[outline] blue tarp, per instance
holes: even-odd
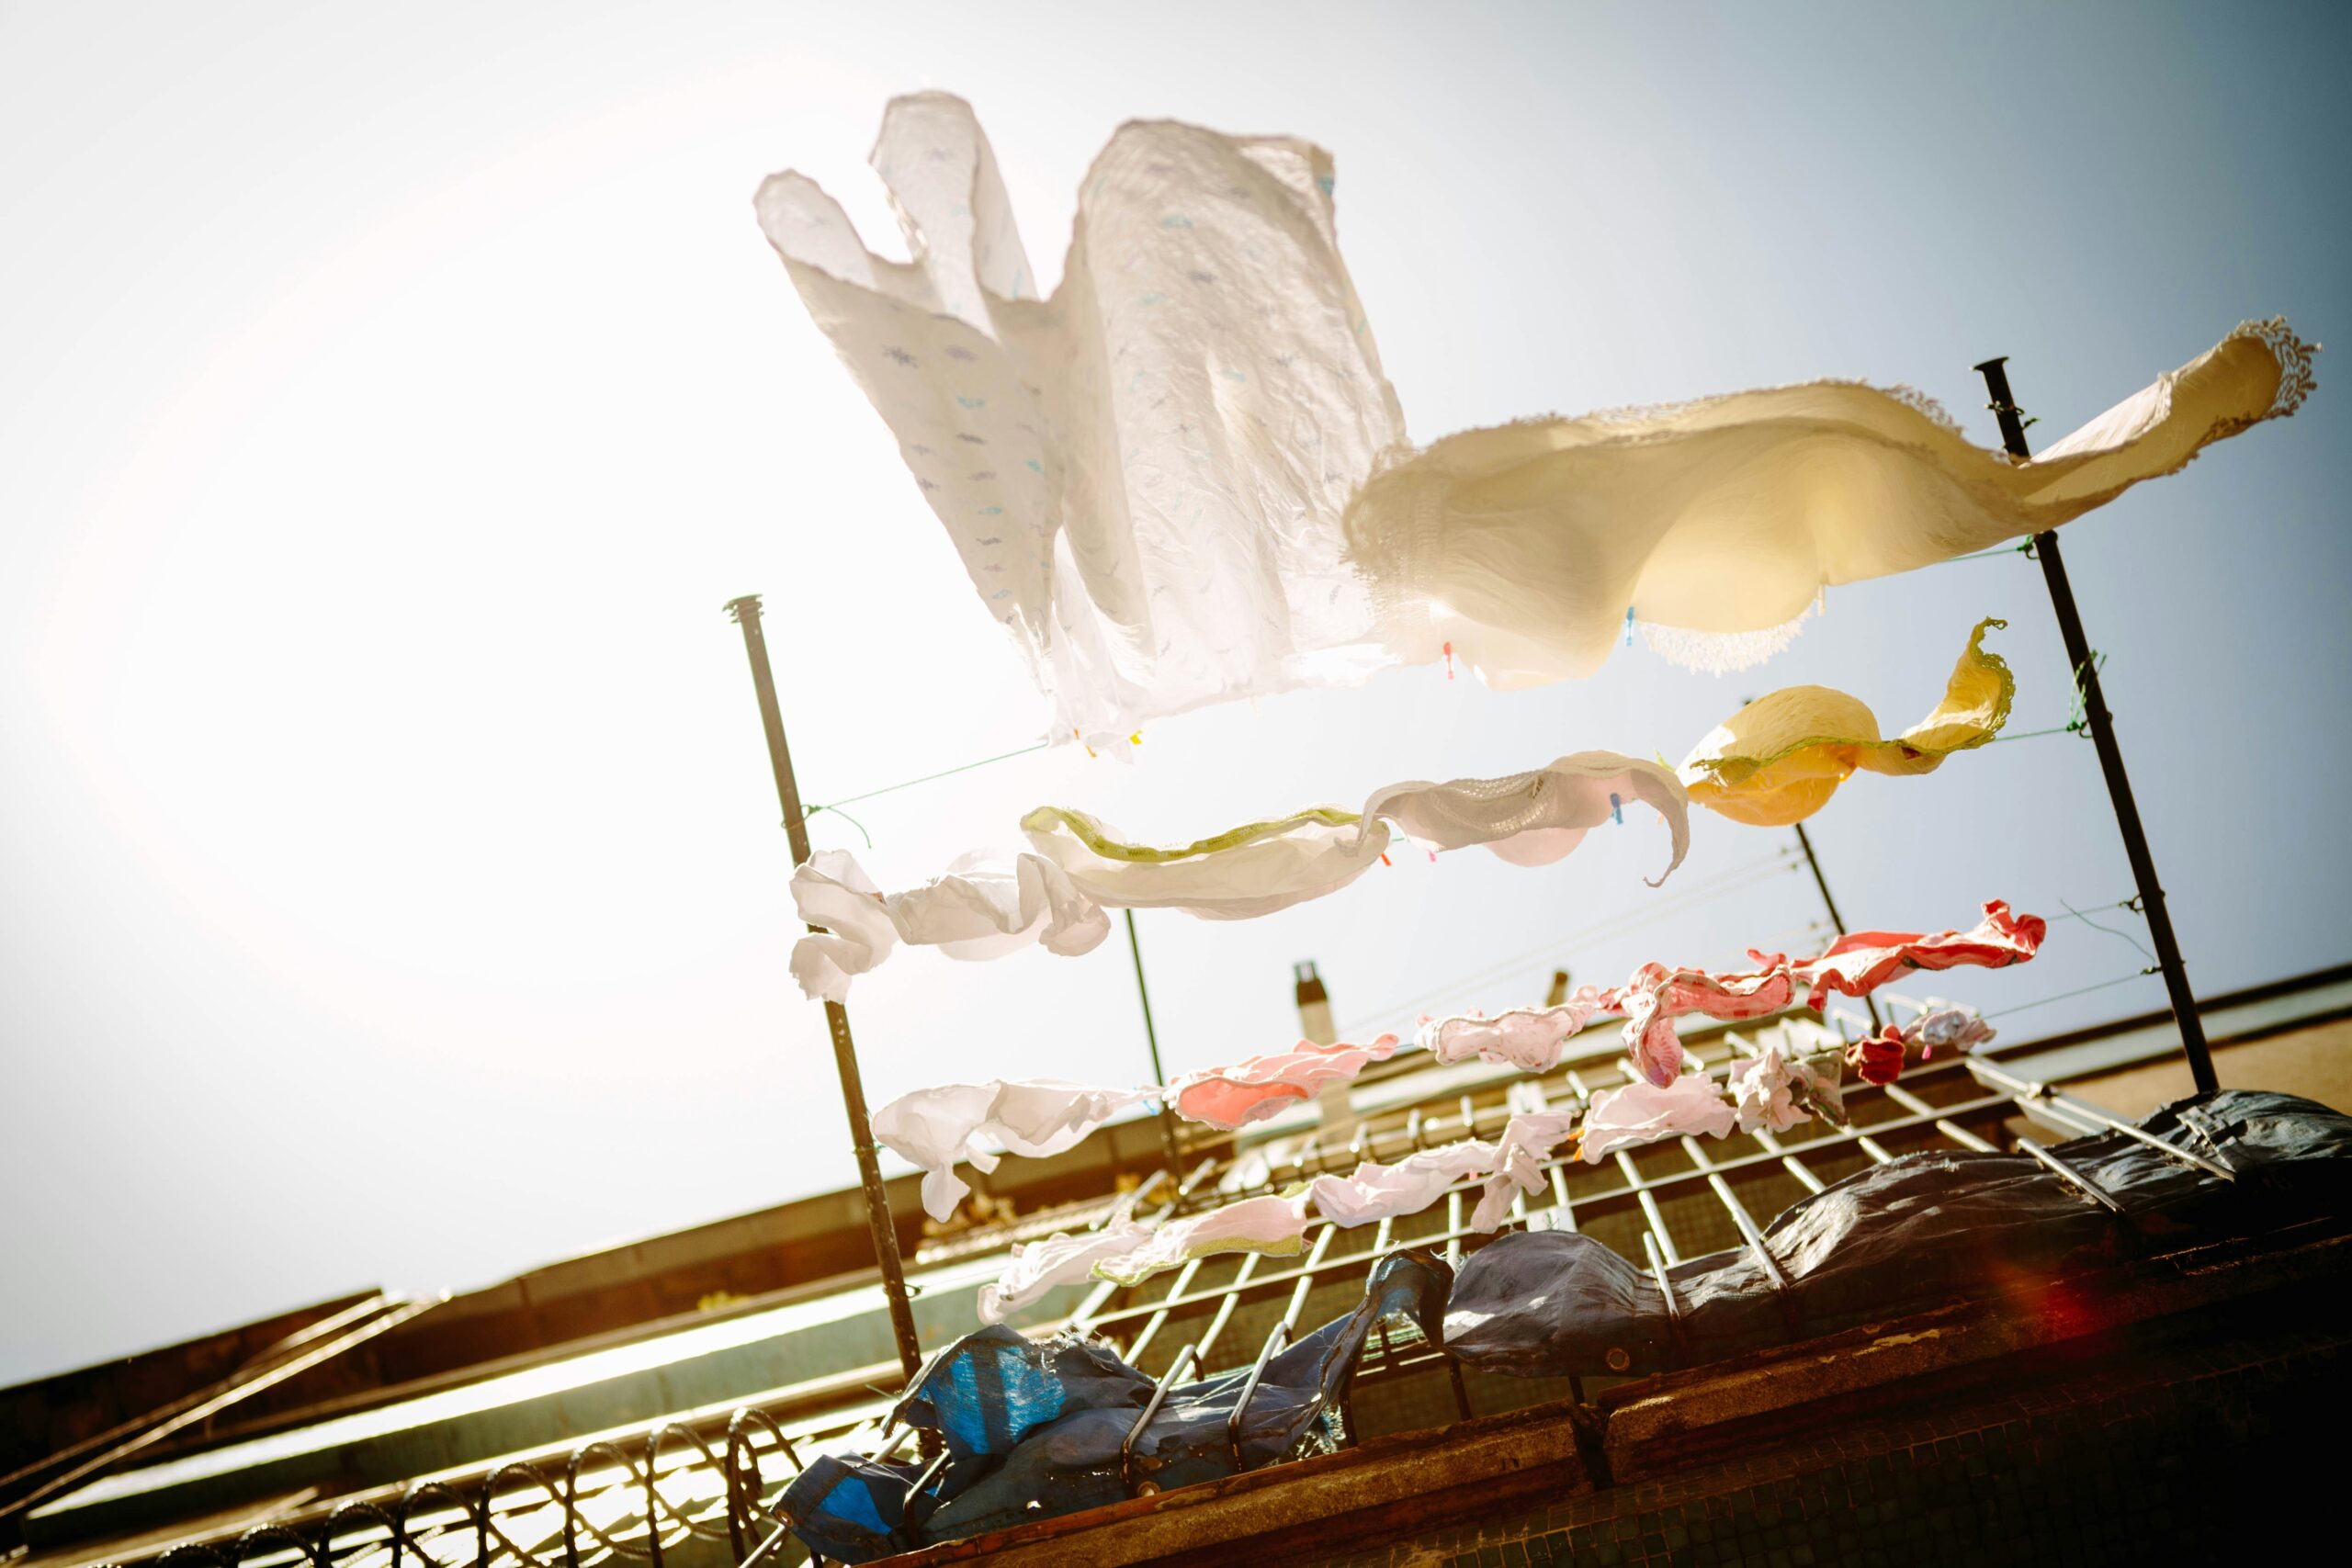
[[[1036,1342],[996,1325],[964,1337],[933,1362],[895,1412],[899,1423],[939,1432],[950,1461],[933,1489],[910,1503],[906,1494],[919,1473],[912,1464],[827,1457],[815,1462],[786,1492],[781,1506],[810,1550],[842,1562],[861,1562],[929,1543],[1118,1501],[1129,1495],[1121,1472],[1121,1450],[1155,1386],[1105,1346],[1068,1333]],[[1240,1448],[1247,1469],[1338,1445],[1338,1411],[1374,1325],[1394,1313],[1411,1317],[1434,1345],[1452,1276],[1445,1263],[1425,1252],[1406,1249],[1379,1260],[1356,1310],[1307,1334],[1268,1361],[1244,1416]],[[1246,1366],[1171,1388],[1133,1450],[1135,1478],[1166,1489],[1235,1472],[1227,1427],[1248,1377]]]

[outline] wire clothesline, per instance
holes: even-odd
[[[2006,1016],[2154,976],[2159,972],[2152,967],[2131,974],[1984,1014],[1986,1020]]]
[[[1585,942],[1631,931],[1688,910],[1695,905],[1765,884],[1779,873],[1801,864],[1801,856],[1792,849],[1729,868],[1661,900],[1650,908],[1629,910],[1523,950],[1401,1000],[1369,1010],[1340,1028],[1341,1033],[1359,1032],[1368,1025],[1408,1013],[1421,1006],[1502,976],[1521,966]]]

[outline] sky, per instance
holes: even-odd
[[[358,1288],[465,1289],[579,1251],[853,1182],[821,1013],[788,980],[790,864],[729,598],[760,592],[804,795],[822,803],[1031,743],[1046,715],[871,411],[815,330],[752,217],[760,177],[795,166],[842,198],[876,249],[904,250],[865,155],[890,95],[933,86],[968,97],[992,139],[1034,263],[1057,276],[1080,175],[1117,123],[1148,116],[1314,139],[1337,155],[1340,243],[1413,434],[1836,376],[1916,386],[1996,445],[1973,363],[2001,353],[2046,442],[2209,347],[2242,320],[2284,312],[2308,339],[2346,331],[2352,10],[2314,6],[1311,6],[223,4],[0,6],[0,1384],[165,1342]],[[2217,992],[2346,960],[2352,827],[2313,791],[2346,774],[2352,402],[2326,355],[2311,403],[2066,528],[2065,551],[2195,985]],[[2007,557],[1836,590],[1793,647],[1762,669],[1717,679],[1623,649],[1591,680],[1504,695],[1429,667],[1154,723],[1125,762],[1060,747],[877,798],[811,827],[893,886],[918,882],[1051,801],[1166,842],[1404,778],[1501,774],[1592,747],[1675,758],[1749,695],[1808,681],[1849,689],[1897,727],[1927,712],[1975,620],[2004,615],[2021,732],[2065,722],[2065,659],[2037,570]],[[1632,821],[1540,872],[1470,853],[1382,870],[1330,898],[1249,923],[1138,918],[1163,1052],[1171,1073],[1287,1044],[1294,960],[1317,961],[1347,1031],[1408,1025],[1421,1008],[1527,1004],[1556,964],[1607,984],[1649,958],[1703,964],[1818,941],[1822,910],[1785,834],[1697,813],[1690,861],[1657,891],[1665,833]],[[1902,930],[1967,925],[1988,897],[2051,916],[2117,903],[2132,886],[2090,746],[2065,735],[1987,747],[1921,779],[1857,778],[1809,827],[1849,920]],[[954,1077],[1148,1078],[1129,954],[1115,939],[1082,959],[899,957],[856,987],[851,1013],[873,1101]],[[2062,921],[2033,964],[1939,983],[2022,1037],[2162,1005],[2128,913]]]

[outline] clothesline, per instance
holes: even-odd
[[[1627,932],[1683,911],[1693,905],[1765,884],[1776,869],[1799,860],[1798,851],[1790,851],[1725,870],[1640,913],[1600,922],[1506,957],[1488,967],[1449,980],[1404,1000],[1368,1010],[1337,1028],[1341,1038],[1352,1038],[1371,1032],[1377,1025],[1499,976],[1530,961],[1601,936]],[[2046,918],[2050,923],[2078,919],[2139,946],[2132,937],[2093,921],[2089,916],[2110,908],[2140,912],[2136,897],[2082,910],[2063,898],[2057,900],[2069,913]]]
[[[2021,543],[1951,558],[1945,560],[1929,564],[1939,566],[2018,555],[2035,559],[2035,550],[2032,539],[2029,538]]]
[[[804,824],[818,815],[829,811],[842,818],[857,829],[868,849],[874,847],[871,834],[859,820],[842,809],[845,806],[887,795],[925,784],[961,774],[1000,762],[1046,750],[1053,743],[1046,739],[1028,745],[842,797],[836,800],[808,805],[798,820]],[[1979,654],[1978,642],[1987,626],[1996,626],[2004,623],[1995,621],[1980,624],[1954,679],[1958,682],[1973,659],[1987,663],[2001,673],[2002,689],[2001,714],[2006,715],[2007,678],[1997,659],[1984,660]],[[2034,731],[2023,735],[1990,737],[1995,739],[2025,739],[2071,730],[2079,731],[2083,725],[2083,703],[2078,680],[2074,716],[2063,729]],[[2001,719],[1997,716],[1992,720],[1992,727],[1997,728]],[[1952,701],[1948,693],[1947,706]],[[2007,550],[1989,553],[2012,553]]]
[[[1595,939],[1638,930],[1713,898],[1764,884],[1779,870],[1794,867],[1801,852],[1792,849],[1734,867],[1690,886],[1643,910],[1624,912],[1499,959],[1485,968],[1449,980],[1406,999],[1366,1011],[1339,1029],[1343,1036],[1363,1032],[1374,1023],[1411,1012],[1421,1006],[1499,977],[1533,960]]]
[[[1004,761],[1046,750],[1052,742],[1042,739],[1028,746],[843,797],[839,800],[809,806],[801,815],[803,823],[821,812],[831,811],[855,825],[855,819],[840,810],[841,807],[894,793],[920,784],[956,775]],[[868,835],[868,848],[872,847]]]
[[[2151,966],[2132,974],[1988,1013],[1983,1015],[1987,1021],[2107,989],[2153,976],[2159,972]]]

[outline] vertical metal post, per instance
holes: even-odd
[[[1159,1054],[1133,910],[1129,908],[1123,911],[1130,945],[1150,1062],[1153,1085],[1165,1085],[1166,1076]],[[1159,1106],[1159,1118],[1168,1171],[1172,1176],[1181,1174],[1181,1153],[1173,1114],[1163,1100]]]
[[[1847,929],[1836,904],[1816,854],[1803,824],[1799,822],[1794,827],[1802,849],[1828,913],[1832,924],[1840,937],[1847,935]],[[1872,998],[1866,992],[1861,998],[1869,1016],[1874,1032],[1883,1032],[1884,1023]]]
[[[861,1179],[873,1245],[883,1280],[888,1312],[901,1367],[910,1382],[918,1375],[922,1358],[894,1224],[882,1179],[845,1007],[828,1001],[825,1006],[841,1089]],[[775,783],[796,869],[809,859],[810,848],[762,626],[760,596],[747,595],[730,602],[725,608],[742,629]]]
[[[2083,713],[2099,761],[2172,1010],[2198,1091],[2211,1092],[2219,1086],[2195,999],[2189,985],[2100,684],[2096,658],[2086,639],[2054,530],[2036,535],[2033,550],[2041,567],[2082,701]],[[2025,423],[2013,400],[2003,356],[1975,366],[1984,379],[2007,451],[2019,459],[2031,456],[2024,434]]]

